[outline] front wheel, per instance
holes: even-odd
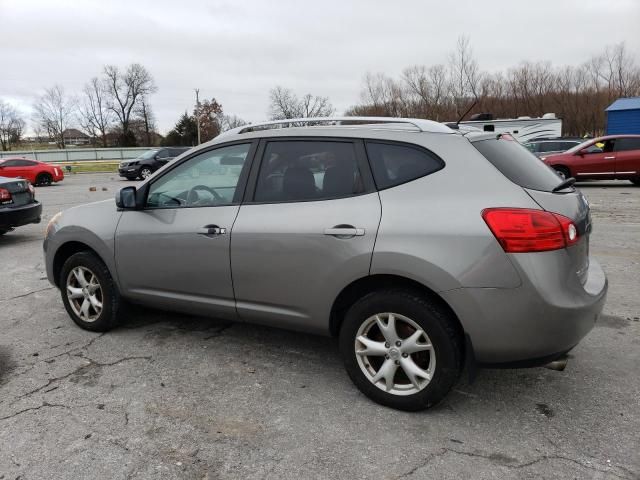
[[[562,166],[554,166],[553,168],[556,172],[559,177],[564,180],[570,177],[571,176],[570,172],[566,167]]]
[[[147,178],[153,173],[151,169],[147,167],[143,167],[140,171],[140,178],[143,179],[143,180]]]
[[[359,389],[367,396],[376,402],[393,408],[410,411],[422,410],[438,403],[450,390],[458,379],[462,368],[462,340],[453,320],[446,311],[419,293],[406,290],[391,289],[371,293],[358,300],[347,312],[340,333],[340,348],[348,374]]]
[[[106,265],[94,254],[86,251],[77,253],[68,258],[63,265],[59,280],[59,284],[64,305],[71,319],[81,328],[92,331],[108,331],[117,325],[122,302],[117,288]]]

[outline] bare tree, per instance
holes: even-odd
[[[145,146],[153,146],[152,135],[155,131],[155,116],[149,103],[146,97],[142,96],[135,111],[136,116],[140,121],[144,134]]]
[[[17,110],[10,104],[0,99],[0,144],[3,151],[11,150],[11,146],[19,142],[25,127],[25,122]]]
[[[247,122],[235,115],[230,115],[222,114],[220,117],[220,126],[222,132],[243,126],[247,125]]]
[[[110,65],[104,66],[104,73],[106,89],[108,96],[108,106],[115,114],[120,124],[121,136],[121,144],[125,146],[135,145],[135,138],[130,129],[130,124],[134,110],[140,103],[142,99],[153,93],[157,90],[153,78],[146,68],[140,64],[135,63],[128,66],[126,71],[120,71],[117,66]]]
[[[107,133],[113,122],[114,118],[114,114],[107,104],[107,95],[104,82],[95,77],[83,88],[83,100],[78,109],[79,113],[78,123],[83,130],[95,140],[99,135],[103,147],[107,147]]]
[[[455,107],[455,113],[458,117],[466,110],[469,98],[470,97],[478,98],[478,90],[481,80],[481,75],[477,61],[473,57],[473,53],[471,49],[468,36],[459,36],[455,51],[449,56],[450,84],[450,91]]]
[[[334,109],[327,97],[315,96],[307,94],[300,98],[290,89],[277,86],[270,91],[270,96],[269,117],[273,120],[296,118],[303,118],[331,116],[334,112]]]
[[[60,148],[65,148],[64,131],[73,123],[73,115],[75,107],[75,100],[67,95],[61,86],[57,85],[51,88],[46,89],[44,94],[37,98],[34,104],[34,120],[38,124],[47,132],[50,138],[54,139]]]

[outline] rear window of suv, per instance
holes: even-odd
[[[367,141],[366,148],[377,189],[384,189],[405,183],[438,171],[444,167],[444,162],[434,154],[421,148],[398,144]]]
[[[560,179],[551,168],[546,165],[518,142],[509,137],[492,138],[472,141],[472,145],[507,178],[521,187],[536,190],[549,192],[559,185]]]

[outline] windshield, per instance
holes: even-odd
[[[154,157],[157,152],[157,150],[151,150],[144,152],[144,153],[136,158],[138,160],[144,160],[149,159]]]

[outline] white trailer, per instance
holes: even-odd
[[[562,119],[556,117],[555,113],[546,113],[541,118],[523,117],[519,117],[515,119],[495,119],[462,121],[459,125],[465,125],[476,128],[480,131],[502,133],[508,133],[514,136],[519,142],[524,143],[532,140],[544,138],[554,138],[562,136]]]

